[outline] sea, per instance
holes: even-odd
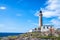
[[[4,37],[11,36],[17,36],[21,34],[24,34],[22,33],[0,33],[0,37]]]

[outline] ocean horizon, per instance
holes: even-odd
[[[0,32],[0,37],[4,37],[11,36],[17,36],[21,34],[24,34],[22,33],[6,33],[2,32],[4,33]]]

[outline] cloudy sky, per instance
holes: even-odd
[[[43,12],[43,24],[46,25],[44,24],[50,25],[48,24],[53,25],[55,26],[53,27],[59,28],[60,26],[60,0],[0,0],[0,32],[24,32],[22,33],[29,31],[31,29],[38,27],[38,16],[39,10],[42,10]]]

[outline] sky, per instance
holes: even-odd
[[[54,25],[55,28],[59,28],[60,24],[60,0],[0,0],[0,32],[13,32],[17,33],[15,32],[23,33],[27,32],[32,29],[35,28],[39,27],[38,26],[38,19],[39,21],[38,17],[39,19],[38,15],[40,10],[42,10],[43,16],[43,25]]]

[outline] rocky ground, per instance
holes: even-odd
[[[59,39],[60,40],[60,32],[57,31],[57,32],[54,33],[52,34],[48,32],[42,32],[41,34],[40,32],[30,32],[30,33],[29,32],[18,36],[8,36],[8,37],[2,37],[2,38],[0,38],[0,40],[58,40]],[[50,35],[46,35],[46,33]],[[57,38],[58,38],[58,39]]]

